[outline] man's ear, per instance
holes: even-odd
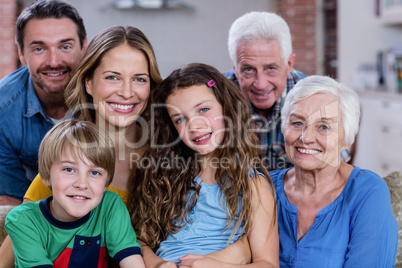
[[[291,53],[288,60],[287,64],[288,68],[288,74],[287,74],[288,76],[290,72],[293,68],[293,67],[295,60],[296,55],[295,53]]]
[[[237,74],[236,65],[233,61],[232,65],[234,72],[235,76],[237,77],[236,72]]]
[[[26,65],[27,64],[23,54],[21,50],[20,46],[18,46],[18,53],[19,59],[22,65]]]
[[[88,43],[87,38],[85,38],[85,39],[82,46],[81,53],[81,58],[83,56],[86,51]]]

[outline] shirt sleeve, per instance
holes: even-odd
[[[44,246],[43,247],[40,236],[35,226],[39,223],[35,221],[35,216],[30,217],[29,215],[32,210],[26,208],[26,204],[22,204],[9,212],[6,219],[5,228],[12,241],[15,258],[16,267],[34,267],[38,266],[43,267],[52,267],[53,265]]]
[[[112,206],[108,210],[107,221],[108,219],[106,230],[107,230],[106,239],[106,246],[109,253],[117,262],[119,262],[126,257],[132,255],[141,254],[141,250],[139,242],[137,240],[135,232],[133,227],[131,223],[130,217],[127,209],[120,197],[116,193],[109,192],[108,195],[112,197],[108,202]]]
[[[378,177],[379,183],[373,186],[370,192],[361,200],[360,205],[351,216],[350,237],[347,254],[346,253],[344,267],[394,267],[396,253],[398,240],[398,225],[392,210],[389,190],[385,182]]]
[[[52,195],[52,191],[44,184],[39,174],[38,174],[32,182],[27,191],[25,194],[24,198],[27,198],[34,202],[45,199],[50,196]]]

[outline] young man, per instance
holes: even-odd
[[[37,172],[37,155],[40,142],[48,130],[57,122],[65,117],[67,110],[64,99],[64,90],[71,78],[87,46],[86,32],[82,19],[75,8],[62,0],[40,0],[24,10],[17,19],[16,26],[16,40],[20,61],[24,66],[4,78],[0,82],[0,135],[0,205],[15,204],[20,204],[24,194]]]
[[[117,261],[120,267],[145,267],[141,254],[140,246],[138,242],[126,207],[118,194],[105,190],[111,183],[114,175],[115,163],[115,151],[113,143],[107,133],[91,122],[71,120],[61,122],[49,131],[44,137],[39,149],[39,172],[44,183],[52,189],[53,195],[43,200],[36,202],[28,202],[14,208],[7,216],[5,227],[12,241],[14,250],[16,267],[108,267],[108,254]]]

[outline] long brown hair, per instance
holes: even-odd
[[[168,114],[165,106],[166,100],[175,90],[189,87],[195,85],[206,85],[212,79],[216,83],[210,87],[218,101],[222,106],[223,116],[230,120],[225,120],[225,127],[233,131],[226,131],[222,148],[217,148],[217,159],[228,159],[225,166],[220,166],[215,173],[215,179],[227,204],[227,223],[224,229],[228,228],[238,217],[233,234],[243,221],[246,233],[251,225],[251,204],[250,169],[257,169],[265,175],[274,190],[273,184],[265,168],[256,160],[259,156],[257,147],[252,145],[259,144],[254,132],[246,131],[251,129],[247,104],[244,97],[234,83],[223,76],[218,70],[211,66],[199,63],[193,63],[172,72],[152,94],[151,100],[154,106],[151,124],[151,145],[143,156],[143,164],[149,160],[151,164],[140,166],[132,185],[128,205],[133,225],[140,239],[156,250],[168,234],[176,233],[188,222],[187,217],[190,211],[196,204],[200,188],[194,179],[201,170],[195,152],[188,148],[181,140]],[[168,159],[172,161],[163,161],[163,166],[155,166],[156,161],[150,160]]]
[[[92,96],[87,93],[85,83],[85,78],[92,78],[96,69],[99,65],[104,55],[110,50],[123,44],[127,44],[131,47],[139,50],[145,55],[148,61],[149,74],[151,81],[150,88],[151,92],[162,82],[153,48],[151,44],[143,32],[136,28],[131,26],[114,26],[104,30],[94,37],[90,43],[75,73],[65,91],[66,103],[70,110],[77,119],[95,122],[95,109],[93,106],[93,101]],[[149,111],[149,103],[143,115],[146,119]]]

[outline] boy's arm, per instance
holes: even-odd
[[[10,238],[7,234],[7,236],[3,242],[3,243],[0,248],[0,260],[1,260],[0,264],[0,268],[14,268],[14,261],[15,261],[14,257],[13,246]]]
[[[13,268],[15,267],[14,263],[15,261],[13,247],[12,243],[11,238],[7,235],[0,248],[0,260],[1,260],[0,264],[0,268]],[[33,201],[29,199],[25,197],[23,203],[31,202]]]
[[[132,255],[130,256],[129,256],[120,261],[119,266],[122,268],[131,268],[129,267],[138,268],[145,268],[145,265],[143,260],[141,256],[139,255]]]

